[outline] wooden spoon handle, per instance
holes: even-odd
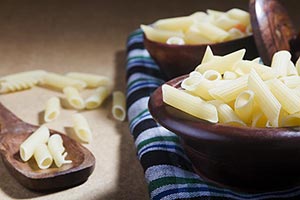
[[[31,132],[36,129],[36,127],[25,122],[20,119],[3,105],[4,104],[0,103],[0,135],[7,134],[5,133],[10,133],[14,134],[23,132]]]

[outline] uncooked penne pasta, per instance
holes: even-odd
[[[94,93],[85,100],[85,108],[90,109],[94,109],[100,106],[109,95],[110,93],[110,89],[102,86],[102,87],[97,88]]]
[[[151,40],[159,42],[166,43],[166,42],[169,38],[174,36],[182,38],[184,38],[184,35],[182,31],[171,31],[155,29],[153,27],[144,25],[141,25],[141,28],[144,32],[146,36],[149,40]]]
[[[49,151],[51,154],[53,158],[54,162],[57,167],[61,167],[64,164],[68,164],[73,162],[70,160],[66,160],[67,152],[65,152],[65,149],[63,145],[63,141],[61,136],[57,134],[52,134],[54,135],[51,135],[48,141],[48,147]]]
[[[214,19],[215,17],[215,19],[220,17],[221,16],[225,14],[225,12],[215,10],[211,9],[207,9],[206,11],[211,17],[212,15]]]
[[[300,112],[300,97],[298,96],[289,88],[279,80],[277,79],[273,79],[267,82],[270,89],[274,96],[275,96],[282,106],[282,108],[290,114],[293,114],[297,112]]]
[[[86,87],[86,83],[83,81],[75,79],[58,74],[54,73],[46,73],[48,74],[44,75],[42,82],[41,80],[41,85],[43,85],[57,89],[61,90],[66,87],[69,86],[71,86],[76,88],[79,90],[81,90],[85,88]]]
[[[298,87],[299,85],[300,87],[300,77],[298,76],[285,76],[287,77],[283,77],[279,79],[281,81],[289,88],[293,89]]]
[[[213,70],[208,70],[203,73],[203,78],[208,79],[206,80],[212,81],[221,80],[222,78],[221,74],[217,71]]]
[[[46,144],[44,143],[42,143],[37,146],[34,152],[34,157],[39,168],[42,169],[46,169],[50,167],[53,161],[53,159]]]
[[[238,95],[235,101],[234,108],[235,113],[239,116],[240,119],[244,122],[248,124],[251,122],[254,106],[254,92],[250,90],[246,90]]]
[[[239,126],[246,126],[246,125],[236,114],[230,106],[224,103],[215,107],[217,107],[217,109],[219,118],[219,122],[222,123],[230,125]]]
[[[183,17],[178,17],[161,19],[157,21],[153,24],[153,27],[158,29],[172,31],[177,31],[186,30],[193,24],[194,20],[191,16],[185,16]]]
[[[298,72],[293,62],[291,60],[290,63],[287,68],[287,76],[299,76]]]
[[[184,36],[184,40],[186,44],[208,44],[213,43],[213,41],[206,37],[202,34],[201,34],[200,30],[195,26],[197,25],[193,25],[185,32]]]
[[[248,88],[251,90],[255,93],[255,101],[266,116],[270,122],[273,127],[278,127],[280,111],[281,111],[281,105],[274,95],[272,93],[266,84],[260,77],[254,69],[252,69],[248,80]]]
[[[227,103],[232,101],[236,99],[239,94],[247,89],[248,85],[248,75],[243,75],[245,76],[240,77],[237,79],[233,80],[229,80],[226,84],[220,85],[217,87],[213,88],[209,90],[209,94],[215,99],[220,100]]]
[[[275,53],[272,58],[271,68],[275,69],[278,72],[279,76],[286,77],[288,73],[288,68],[290,64],[291,55],[288,51],[284,50],[283,50]]]
[[[220,28],[222,28],[224,30],[228,31],[234,27],[235,25],[239,24],[239,21],[231,18],[228,15],[224,14],[222,15],[217,18],[216,19],[213,23]]]
[[[63,92],[65,95],[68,102],[73,108],[78,109],[82,109],[86,106],[85,105],[84,101],[80,95],[78,90],[74,87],[68,86],[64,88],[63,87]]]
[[[49,130],[46,126],[41,126],[24,141],[20,146],[20,156],[23,161],[27,161],[31,158],[34,153],[34,152],[38,145],[42,144],[47,142],[50,135]]]
[[[234,80],[238,78],[238,76],[235,72],[229,71],[225,71],[227,72],[224,72],[223,76],[223,80]]]
[[[207,63],[207,62],[212,60],[214,57],[214,55],[209,45],[206,47],[206,50],[204,54],[202,59],[201,64]]]
[[[198,65],[195,70],[201,73],[203,73],[208,70],[215,70],[222,74],[224,74],[225,71],[232,71],[233,69],[233,67],[237,62],[242,60],[244,56],[246,51],[245,49],[240,49],[242,50],[239,50],[221,57],[216,58],[208,62]]]
[[[237,20],[241,23],[246,27],[250,24],[250,14],[247,12],[237,8],[234,8],[229,10],[225,13],[231,18]]]
[[[201,98],[197,97],[194,96],[175,88],[166,84],[162,85],[162,90],[163,102],[184,112],[201,119],[206,120],[213,123],[217,123],[218,121],[218,116],[216,108],[214,105],[204,102]]]
[[[49,99],[48,100],[46,103],[44,117],[44,121],[46,122],[50,122],[54,120],[59,116],[60,112],[60,101],[58,97],[53,97]]]
[[[92,133],[88,123],[86,119],[82,114],[77,113],[72,116],[73,124],[74,131],[76,135],[81,141],[86,143],[90,143],[92,139]]]
[[[298,73],[300,76],[300,56],[296,62],[295,66]]]
[[[218,42],[222,42],[226,40],[230,36],[229,33],[218,27],[210,23],[204,22],[200,23],[196,23],[198,24],[196,25],[200,33],[205,37],[212,41]]]
[[[300,113],[296,113],[294,114],[288,115],[282,118],[281,126],[286,127],[296,126],[300,126]]]
[[[115,119],[119,120],[120,121],[124,121],[126,117],[126,99],[124,93],[123,93],[120,91],[116,91],[114,92],[113,93],[113,98],[112,113]]]
[[[232,39],[237,39],[245,37],[245,33],[244,33],[238,29],[236,28],[231,28],[228,32],[230,36],[231,39],[234,40]]]
[[[267,117],[265,115],[258,106],[254,106],[254,109],[252,114],[251,127],[265,127],[268,121]]]
[[[87,87],[90,88],[95,88],[101,86],[107,86],[112,81],[107,77],[103,76],[94,74],[78,72],[70,72],[66,74],[66,76],[71,78],[80,80],[85,82]]]
[[[34,81],[34,84],[37,84],[47,72],[43,70],[31,70],[33,71],[28,71],[12,74],[5,76],[4,76],[0,78],[0,81],[7,80],[13,80],[26,79],[30,79]]]
[[[185,40],[179,37],[174,36],[169,38],[168,39],[166,42],[167,44],[172,45],[184,45],[185,44]]]

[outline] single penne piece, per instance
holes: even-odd
[[[87,87],[90,88],[95,88],[101,86],[108,86],[111,81],[108,77],[94,74],[78,72],[70,72],[66,74],[66,76],[72,78],[80,80],[85,82]]]
[[[77,114],[73,114],[72,117],[74,131],[76,135],[80,140],[81,141],[86,143],[90,143],[92,139],[92,133],[88,123],[86,119],[82,114],[76,113]]]
[[[217,107],[219,122],[224,124],[238,126],[246,126],[246,124],[240,119],[229,105],[225,104],[222,104]]]
[[[153,27],[158,29],[172,31],[185,31],[193,24],[194,20],[191,16],[185,16],[181,17],[178,17],[161,19],[155,22],[154,21]]]
[[[248,88],[254,92],[255,94],[255,100],[264,114],[265,114],[268,119],[273,127],[278,127],[280,111],[281,111],[281,105],[274,95],[272,93],[266,84],[254,69],[252,69],[249,76],[248,83]]]
[[[221,57],[216,57],[212,60],[208,62],[198,65],[195,70],[201,73],[203,73],[208,70],[215,70],[219,72],[220,74],[224,74],[225,71],[232,71],[233,67],[234,66],[236,62],[241,61],[244,56],[246,51],[245,49],[240,49],[242,50],[239,50]]]
[[[169,38],[175,36],[177,37],[184,38],[184,35],[182,31],[171,31],[156,29],[150,26],[142,25],[141,24],[141,28],[144,32],[147,38],[150,40],[160,42],[165,44],[168,39]]]
[[[83,81],[68,77],[59,74],[53,73],[48,73],[44,75],[42,81],[41,80],[41,85],[45,85],[57,89],[61,90],[68,86],[71,86],[76,88],[79,90],[81,90],[85,88],[87,84]]]
[[[37,146],[34,152],[34,157],[39,168],[42,169],[46,169],[50,167],[53,161],[53,159],[46,144],[44,143],[42,143]]]
[[[290,64],[291,55],[290,52],[289,52],[285,50],[282,50],[275,53],[272,58],[271,67],[272,68],[278,72],[279,76],[283,77],[287,76],[288,72],[288,68]]]
[[[216,107],[211,104],[209,104],[204,101],[200,98],[189,94],[173,87],[166,84],[162,85],[162,90],[163,102],[182,111],[191,115],[198,118],[209,121],[209,122],[216,123],[218,122],[218,116],[217,112]]]
[[[242,120],[247,124],[251,123],[254,106],[254,92],[250,90],[246,90],[239,94],[236,99],[234,105],[234,110],[235,112],[239,117]]]
[[[289,127],[296,126],[300,126],[300,113],[293,113],[295,114],[288,115],[282,118],[281,125],[283,127]]]
[[[46,126],[41,126],[24,141],[20,146],[20,156],[23,161],[27,161],[31,158],[34,153],[34,152],[38,145],[42,144],[47,142],[50,135],[49,130]]]
[[[53,97],[49,99],[48,100],[46,103],[44,117],[44,121],[46,122],[50,122],[54,120],[59,116],[60,112],[60,101],[58,97]]]
[[[214,42],[222,42],[226,40],[230,36],[229,33],[218,27],[210,23],[206,22],[200,22],[202,23],[197,23],[196,25],[201,34],[205,37]]]
[[[247,12],[243,10],[236,8],[234,8],[229,10],[225,13],[231,18],[237,20],[241,23],[246,27],[250,24],[250,14]]]
[[[289,66],[288,64],[287,72],[287,76],[299,76],[298,72],[293,62],[291,60]]]
[[[234,80],[238,78],[238,76],[235,72],[229,71],[225,71],[227,72],[224,72],[223,76],[223,80]]]
[[[173,36],[169,38],[168,39],[166,42],[167,44],[172,45],[184,45],[185,44],[185,40],[179,37]]]
[[[282,108],[290,114],[293,114],[297,112],[300,112],[300,97],[295,94],[294,92],[278,79],[273,79],[268,81],[268,85],[270,89],[274,96],[275,96],[282,106]]]
[[[298,87],[292,89],[292,90],[294,94],[300,97],[300,86]]]
[[[209,15],[213,17],[215,19],[225,14],[225,12],[215,10],[211,9],[207,9],[206,11],[208,14]]]
[[[110,93],[110,89],[107,87],[105,87],[101,86],[103,87],[98,87],[92,95],[88,97],[85,101],[85,108],[90,109],[94,109],[100,106],[109,95]]]
[[[267,117],[265,115],[258,106],[257,107],[255,104],[254,109],[252,114],[251,127],[257,127],[264,128],[266,125],[268,121]]]
[[[64,164],[68,164],[73,162],[70,160],[66,160],[67,152],[65,152],[65,149],[63,145],[63,141],[61,136],[57,134],[52,134],[54,135],[51,135],[48,141],[48,148],[50,153],[53,158],[54,162],[57,167],[60,167]]]
[[[222,78],[221,74],[217,71],[215,70],[208,70],[203,73],[203,78],[205,78],[207,80],[212,81],[221,80]]]
[[[250,61],[257,63],[257,64],[261,64],[261,59],[262,58],[258,57]]]
[[[190,71],[189,77],[196,77],[201,78],[202,76],[202,74],[196,71],[192,71],[191,73]]]
[[[74,87],[68,86],[64,88],[63,87],[63,92],[65,95],[67,100],[70,105],[71,106],[76,109],[80,109],[79,110],[84,108],[85,106],[85,105],[84,101],[80,95],[78,90]]]
[[[231,18],[229,17],[227,16],[229,15],[224,14],[216,18],[213,22],[216,26],[226,31],[228,31],[234,27],[235,25],[239,24],[239,21]]]
[[[227,81],[227,83],[211,89],[209,90],[209,94],[214,98],[218,100],[221,100],[227,103],[228,102],[230,102],[236,99],[239,94],[244,91],[247,90],[248,80],[248,75],[244,75],[244,76],[238,78],[234,80],[231,80]]]
[[[202,59],[201,64],[206,63],[209,61],[211,61],[214,57],[214,55],[209,45],[206,47],[206,50],[204,54]]]
[[[120,91],[117,91],[113,92],[113,98],[112,109],[112,113],[114,118],[120,121],[124,121],[126,117],[126,99],[124,93]]]
[[[213,41],[204,36],[196,26],[197,25],[193,25],[185,32],[184,36],[184,40],[186,44],[208,44],[213,43]]]
[[[228,30],[228,32],[230,35],[230,40],[238,39],[241,38],[245,37],[245,33],[244,33],[238,29],[236,28],[232,28]]]
[[[285,77],[281,77],[279,80],[283,82],[287,87],[293,89],[298,87],[299,85],[300,87],[300,77],[298,76],[287,76]]]
[[[12,74],[5,76],[4,76],[0,78],[0,81],[5,80],[14,80],[25,79],[29,79],[33,80],[34,84],[37,84],[47,72],[43,70],[31,70],[33,71],[28,71]]]

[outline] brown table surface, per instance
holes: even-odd
[[[126,58],[125,47],[127,35],[142,23],[148,24],[159,18],[184,15],[209,8],[224,10],[234,7],[247,8],[247,1],[237,1],[233,0],[187,1],[176,0],[170,1],[153,0],[148,2],[135,0],[123,1],[112,0],[112,1],[91,0],[83,1],[33,0],[21,1],[13,0],[11,1],[0,1],[0,76],[22,71],[36,69],[43,69],[54,72],[63,73],[70,71],[78,71],[95,73],[105,75],[114,80],[114,89],[125,91],[125,72]],[[99,109],[91,111],[84,111],[83,114],[88,120],[92,129],[94,138],[92,142],[85,146],[93,152],[97,161],[95,170],[86,183],[79,186],[59,192],[48,194],[43,194],[30,191],[21,186],[6,170],[1,160],[0,163],[0,199],[86,199],[136,199],[140,200],[149,198],[142,168],[137,158],[133,139],[128,130],[128,122],[116,122],[111,115],[111,98]],[[53,95],[60,95],[59,93],[46,89],[37,87],[30,90],[10,94],[0,95],[0,101],[22,119],[33,124],[40,124],[39,116],[43,110],[45,101]],[[47,125],[64,133],[64,128],[70,126],[70,116],[75,110],[63,110],[59,119]],[[293,19],[299,25],[298,1],[290,0],[285,3]]]

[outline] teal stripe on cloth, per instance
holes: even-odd
[[[169,200],[176,199],[220,199],[255,200],[287,198],[300,198],[300,185],[286,190],[252,194],[248,193],[243,193],[219,186],[204,179],[193,171],[190,162],[181,146],[179,138],[173,133],[158,125],[153,119],[148,110],[148,103],[149,97],[155,89],[164,83],[163,76],[160,72],[158,67],[144,48],[143,43],[143,32],[139,29],[130,34],[128,38],[127,45],[127,63],[126,67],[127,73],[127,106],[130,132],[134,136],[137,154],[145,173],[145,178],[148,184],[149,193],[150,199],[165,199]]]

